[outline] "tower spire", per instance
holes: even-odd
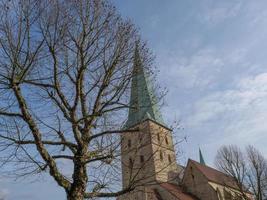
[[[162,118],[152,87],[151,87],[144,71],[144,68],[142,60],[139,51],[139,46],[137,42],[135,50],[133,68],[131,88],[130,106],[128,115],[128,119],[125,126],[127,128],[129,128],[148,119],[152,120],[162,125],[164,125]]]
[[[199,153],[200,163],[204,165],[206,165],[204,160],[200,147],[199,149]]]

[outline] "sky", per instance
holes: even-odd
[[[212,0],[113,0],[120,13],[125,17],[130,18],[138,27],[142,36],[148,43],[156,57],[155,65],[160,69],[157,82],[168,90],[162,111],[165,120],[169,125],[178,120],[182,128],[174,133],[175,138],[186,136],[187,140],[178,147],[182,153],[178,160],[183,165],[189,157],[198,161],[198,150],[200,146],[207,165],[214,166],[214,158],[219,147],[225,144],[235,144],[243,148],[249,144],[253,145],[267,157],[267,75],[267,0],[226,0],[220,1]],[[37,181],[0,179],[0,196],[7,196],[7,200],[30,200],[65,199],[64,191],[58,188],[50,177],[44,177]]]

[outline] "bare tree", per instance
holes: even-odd
[[[242,152],[240,148],[234,145],[230,145],[228,146],[223,146],[218,150],[215,162],[218,169],[233,177],[238,187],[241,192],[244,199],[248,199],[247,194],[248,193],[252,192],[256,200],[261,200],[266,199],[266,192],[267,170],[267,162],[265,158],[261,154],[261,153],[252,146],[247,146],[246,152]]]
[[[259,151],[252,146],[248,146],[246,150],[247,154],[247,177],[248,185],[252,190],[255,196],[255,200],[262,200],[267,199],[267,161],[262,155]]]
[[[125,119],[124,111],[128,106],[128,93],[129,85],[132,75],[132,63],[136,41],[140,41],[137,31],[131,22],[123,19],[118,15],[115,8],[105,0],[11,0],[9,1],[1,1],[0,6],[1,11],[0,26],[0,144],[2,168],[4,165],[17,176],[23,176],[48,172],[60,187],[66,191],[68,200],[77,200],[101,197],[115,197],[135,189],[131,186],[118,191],[115,182],[120,180],[119,153],[121,126]],[[149,71],[152,58],[147,48],[142,43],[139,47],[143,62]],[[63,165],[73,166],[65,174]]]
[[[230,145],[228,146],[224,146],[219,149],[216,156],[216,166],[222,171],[223,171],[233,177],[234,181],[237,185],[242,194],[243,198],[247,199],[247,197],[245,193],[248,192],[244,186],[245,184],[246,165],[246,161],[241,149],[234,145]]]

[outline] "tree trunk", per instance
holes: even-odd
[[[83,192],[79,191],[75,191],[71,192],[69,195],[68,193],[67,200],[84,200],[84,196]]]
[[[73,182],[71,186],[70,190],[67,195],[67,200],[84,200],[84,195],[86,191],[87,183],[88,180],[86,168],[82,161],[80,160],[75,162],[74,167]]]
[[[67,195],[67,200],[84,200],[84,195],[86,191],[86,183],[83,181],[78,181],[73,183],[70,190]]]

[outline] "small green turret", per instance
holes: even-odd
[[[199,147],[199,152],[200,164],[205,165],[206,165],[204,159],[200,148]]]

